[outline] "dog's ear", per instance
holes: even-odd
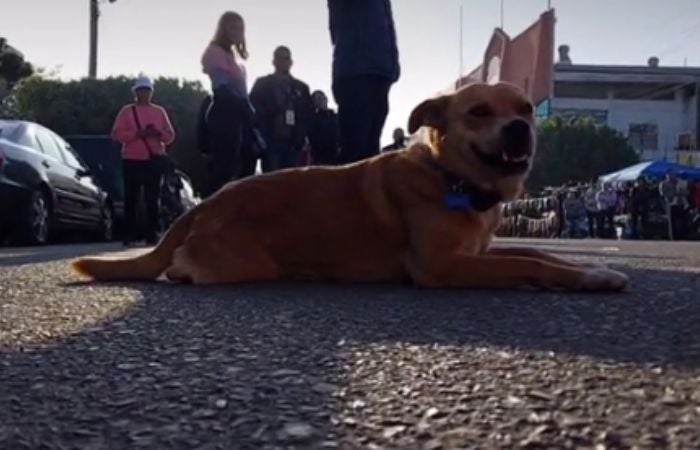
[[[413,134],[422,126],[432,127],[445,133],[447,126],[446,114],[450,99],[449,96],[442,96],[432,99],[426,100],[414,109],[410,116],[408,127],[409,133]]]

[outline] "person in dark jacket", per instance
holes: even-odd
[[[251,100],[256,111],[257,122],[268,145],[268,149],[263,155],[263,172],[269,172],[280,169],[294,167],[298,164],[301,152],[308,138],[308,130],[310,118],[313,109],[308,85],[292,76],[291,69],[293,63],[291,52],[288,47],[280,46],[274,51],[273,60],[275,70],[273,74],[260,78],[256,81],[250,95]]]
[[[321,165],[333,165],[337,164],[340,151],[340,129],[337,115],[333,110],[328,107],[328,99],[324,92],[317,90],[312,95],[312,99],[314,108],[309,131],[309,142],[311,146],[312,156],[314,164]]]
[[[389,109],[388,98],[391,86],[399,79],[400,70],[395,28],[390,0],[328,0],[331,40],[334,47],[333,60],[333,92],[337,104],[341,133],[341,162],[348,163],[376,155],[380,152],[380,139]]]

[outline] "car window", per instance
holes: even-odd
[[[16,138],[20,133],[20,127],[18,123],[14,123],[10,122],[0,121],[0,137],[7,139],[13,142],[16,142]]]
[[[76,155],[74,151],[67,142],[66,142],[61,138],[57,136],[52,134],[52,136],[57,145],[60,149],[62,153],[65,163],[72,168],[79,169],[84,168],[85,166]]]
[[[37,145],[26,126],[24,126],[20,123],[4,122],[0,120],[0,138],[6,139],[11,142],[26,147],[37,148]]]
[[[52,157],[58,161],[63,161],[62,154],[55,141],[49,133],[48,131],[39,128],[35,130],[35,136],[40,146],[42,151],[48,156]]]
[[[14,142],[19,145],[32,148],[38,150],[38,145],[35,139],[33,134],[29,132],[30,131],[23,127],[18,130],[18,132]]]

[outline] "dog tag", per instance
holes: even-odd
[[[294,126],[295,124],[295,111],[291,109],[285,111],[285,124],[288,126]]]
[[[471,199],[467,194],[461,193],[450,192],[445,195],[444,200],[445,207],[450,210],[469,210],[471,207]]]

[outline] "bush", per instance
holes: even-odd
[[[85,79],[73,81],[64,81],[35,76],[20,83],[14,95],[16,112],[22,117],[41,124],[62,135],[104,135],[110,133],[116,115],[122,106],[133,101],[132,91],[133,79],[125,77],[116,77],[104,79]],[[170,153],[180,166],[192,179],[196,189],[200,191],[206,181],[205,162],[199,153],[196,140],[196,124],[200,105],[206,93],[200,83],[168,78],[160,78],[155,80],[154,102],[162,106],[167,110],[176,132],[176,140],[171,148]]]

